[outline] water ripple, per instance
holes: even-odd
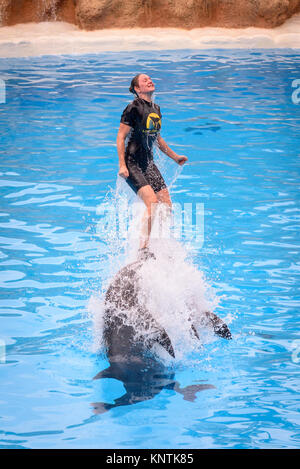
[[[2,202],[0,217],[0,339],[6,343],[7,363],[1,363],[0,444],[5,447],[148,447],[275,448],[299,447],[297,406],[299,329],[297,320],[300,301],[299,288],[299,139],[300,107],[291,102],[292,81],[299,77],[299,56],[291,50],[245,50],[175,51],[91,54],[84,56],[52,56],[0,60],[0,72],[7,85],[7,102],[0,105],[1,146],[0,151],[0,189]],[[93,292],[101,292],[109,275],[117,266],[110,263],[112,243],[105,231],[97,232],[97,208],[104,200],[109,188],[115,188],[118,163],[116,139],[121,113],[132,98],[127,92],[131,78],[141,70],[150,75],[157,85],[156,99],[162,110],[162,135],[173,150],[190,158],[177,179],[175,164],[158,154],[165,176],[175,180],[171,192],[174,203],[204,203],[204,245],[195,247],[195,261],[215,289],[220,300],[217,312],[230,323],[234,337],[230,345],[217,341],[208,344],[194,359],[196,365],[174,371],[183,384],[205,380],[216,387],[199,395],[195,402],[187,402],[167,388],[151,401],[94,417],[89,403],[101,400],[110,402],[125,392],[120,382],[108,383],[102,387],[91,379],[108,363],[93,351],[93,328],[85,305]]]

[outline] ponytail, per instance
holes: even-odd
[[[134,94],[138,97],[138,94],[134,88],[136,86],[138,86],[138,79],[141,74],[136,75],[132,80],[129,88],[129,90],[130,92]]]

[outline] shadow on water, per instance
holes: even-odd
[[[193,402],[196,398],[196,393],[208,389],[213,389],[215,386],[208,384],[197,384],[181,387],[179,382],[175,380],[175,372],[158,361],[154,358],[146,357],[141,350],[141,355],[134,360],[128,357],[122,358],[118,361],[113,361],[110,358],[110,366],[96,375],[93,379],[109,378],[113,378],[122,382],[125,388],[126,393],[116,400],[113,404],[101,402],[92,403],[94,414],[101,414],[116,407],[123,406],[127,406],[152,399],[164,389],[173,390],[183,395],[184,400]]]

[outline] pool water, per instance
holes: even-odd
[[[299,191],[300,105],[293,97],[293,81],[300,78],[300,56],[293,49],[241,50],[224,50],[131,52],[0,59],[0,77],[6,85],[6,101],[0,105],[1,154],[0,323],[1,376],[0,407],[0,445],[4,448],[299,448],[299,363],[300,359],[299,314],[300,239],[299,234]],[[95,350],[94,325],[88,307],[91,297],[101,293],[115,266],[111,259],[112,249],[105,232],[97,231],[98,207],[116,187],[118,164],[116,139],[121,113],[132,97],[127,91],[131,78],[140,71],[149,74],[156,85],[155,99],[162,111],[162,136],[174,151],[188,156],[189,162],[178,172],[175,163],[160,154],[166,180],[172,180],[171,196],[174,203],[198,203],[204,206],[204,242],[192,246],[193,263],[214,290],[219,301],[215,312],[229,324],[233,337],[231,341],[218,338],[207,342],[190,361],[188,356],[172,368],[181,387],[203,382],[212,386],[197,393],[195,401],[188,401],[173,389],[164,388],[151,399],[111,409],[101,415],[93,413],[93,402],[112,403],[125,393],[123,383],[116,379],[92,380],[94,376],[109,365],[105,355]]]

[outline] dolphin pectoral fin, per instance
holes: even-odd
[[[228,327],[224,322],[221,326],[216,328],[215,330],[215,334],[220,336],[221,337],[227,339],[227,340],[231,340],[232,339],[232,335]]]
[[[167,333],[164,329],[160,328],[159,332],[151,342],[151,345],[156,342],[162,346],[174,359],[175,357],[175,353],[170,339]]]
[[[99,372],[93,379],[94,380],[104,378],[113,378],[114,376],[113,377],[111,370],[112,372],[110,365],[109,367]]]
[[[230,331],[228,327],[225,322],[221,320],[218,316],[213,313],[209,312],[205,312],[205,314],[212,326],[215,334],[219,336],[228,340],[232,339],[232,336]]]
[[[215,389],[215,386],[208,384],[194,385],[190,385],[183,388],[181,388],[179,383],[176,381],[174,386],[173,389],[177,392],[183,395],[184,400],[190,401],[191,402],[195,401],[196,397],[196,393],[207,389]]]
[[[90,403],[93,407],[93,413],[98,414],[102,414],[114,408],[122,406],[127,406],[152,399],[158,392],[148,395],[147,393],[141,394],[138,392],[127,392],[119,398],[115,400],[114,404],[100,402]]]
[[[163,329],[158,340],[157,340],[160,345],[174,358],[175,358],[175,353],[170,339],[168,335],[164,329]]]
[[[153,335],[147,342],[150,347],[156,342],[162,346],[174,359],[175,357],[175,353],[170,339],[167,333],[163,327],[157,322],[149,312],[144,310],[141,314],[149,323],[154,331],[155,331]]]
[[[112,404],[109,404],[101,402],[90,403],[93,407],[93,413],[96,414],[102,414],[108,411],[116,405]]]

